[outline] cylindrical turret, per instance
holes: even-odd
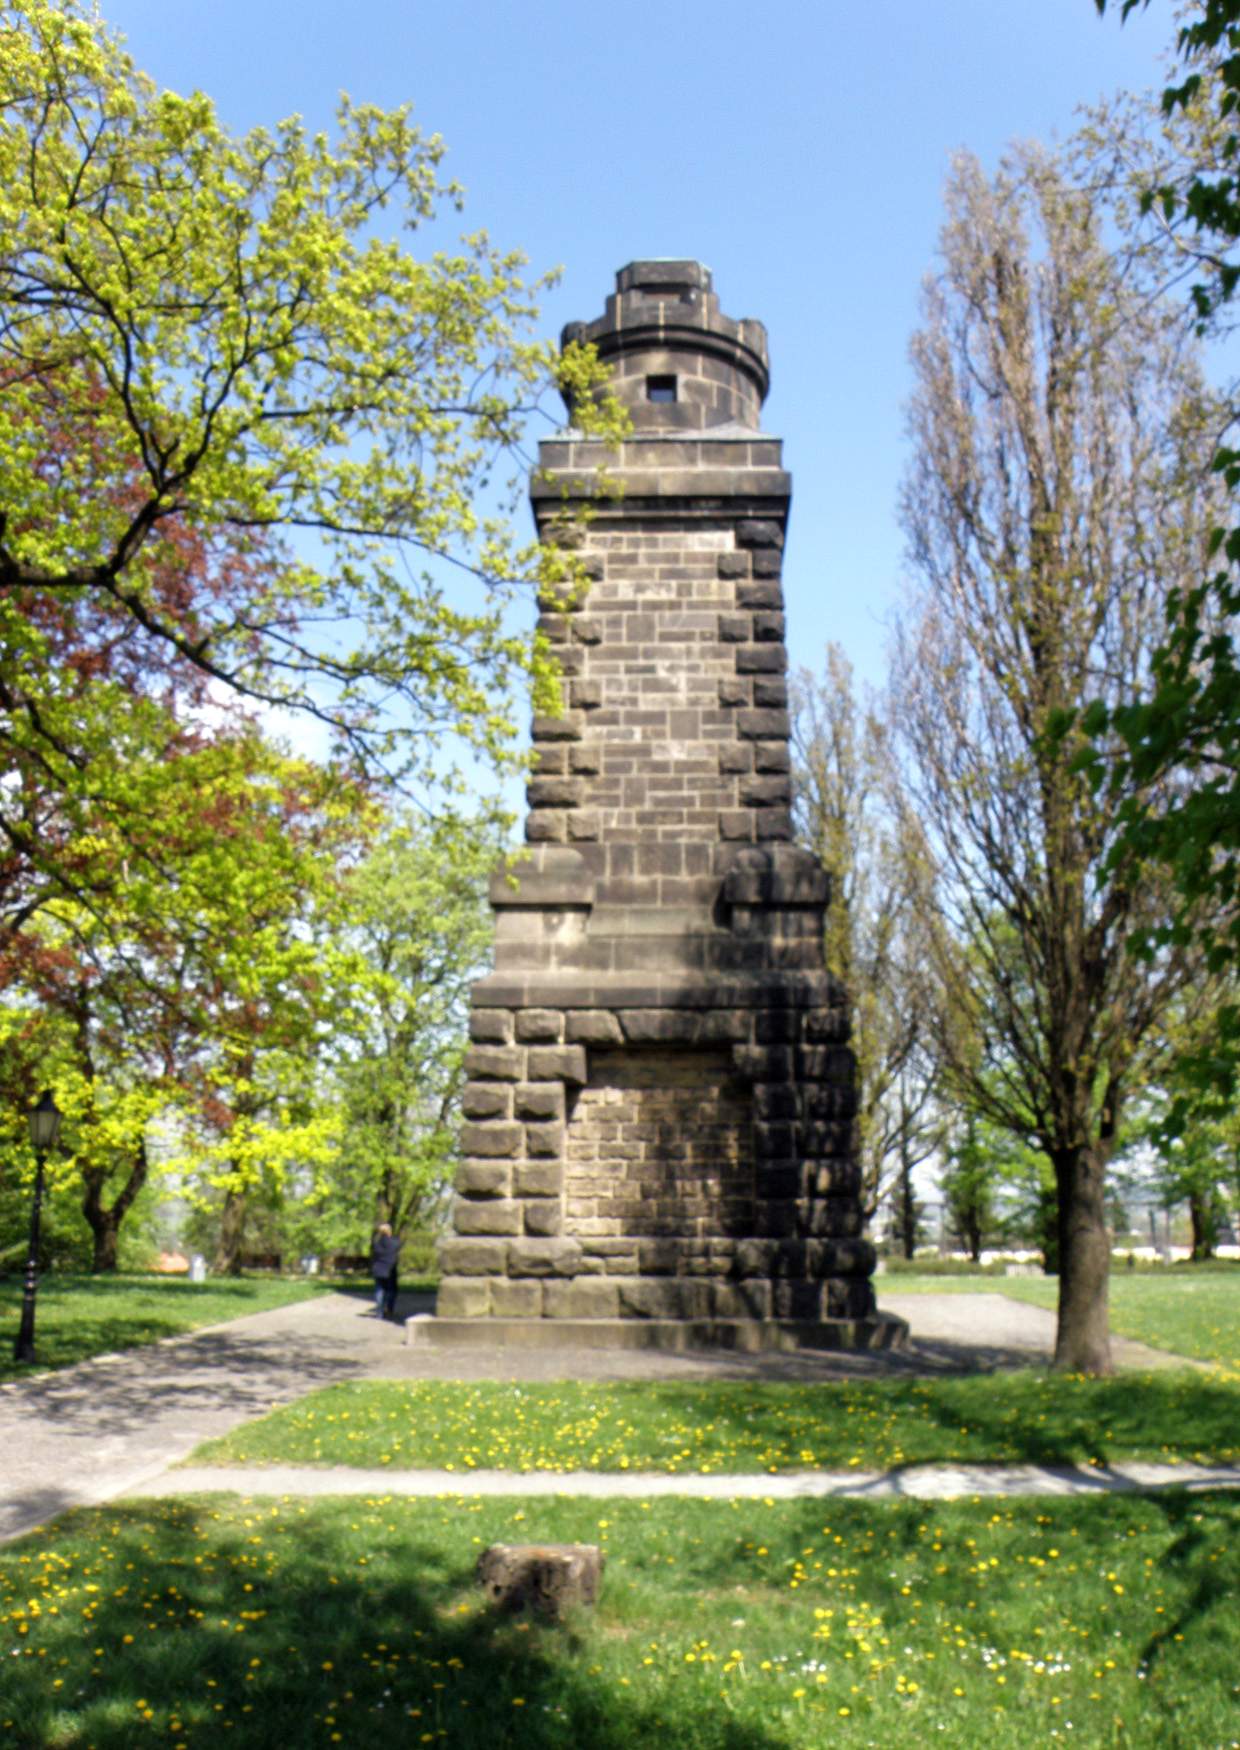
[[[629,411],[635,432],[697,431],[730,425],[756,430],[769,384],[767,337],[762,323],[751,319],[736,321],[721,314],[708,268],[692,260],[649,260],[631,263],[617,274],[617,292],[607,298],[605,315],[590,323],[569,323],[563,331],[562,345],[577,341],[595,344],[601,359],[613,368],[612,389]]]

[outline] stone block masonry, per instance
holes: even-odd
[[[889,1344],[900,1333],[874,1316],[872,1248],[862,1235],[854,1130],[855,1094],[846,996],[825,973],[822,944],[829,880],[813,857],[793,843],[781,562],[791,489],[778,442],[757,427],[769,376],[763,327],[722,315],[707,269],[692,261],[655,261],[625,267],[601,319],[565,331],[596,346],[633,418],[633,433],[616,454],[569,430],[543,444],[531,497],[542,540],[572,544],[589,584],[581,592],[543,601],[541,625],[564,674],[562,715],[534,718],[525,855],[495,878],[496,968],[475,987],[452,1236],[443,1241],[437,1319],[420,1321],[415,1341],[476,1328],[480,1340],[517,1339],[559,1321],[631,1342],[636,1325],[654,1342]],[[600,497],[601,469],[620,489]],[[584,524],[565,516],[590,503]]]

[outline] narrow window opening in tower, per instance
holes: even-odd
[[[647,399],[652,402],[671,403],[677,401],[677,379],[673,374],[664,376],[647,376]]]

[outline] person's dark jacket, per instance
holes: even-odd
[[[371,1261],[373,1277],[378,1281],[385,1280],[395,1274],[402,1242],[393,1235],[380,1235],[373,1241]]]

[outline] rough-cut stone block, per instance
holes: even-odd
[[[557,1082],[519,1083],[513,1091],[514,1109],[517,1116],[525,1120],[550,1121],[562,1119],[565,1111],[565,1100],[563,1083]]]
[[[547,612],[540,616],[538,626],[539,630],[550,644],[561,644],[566,642],[569,636],[570,616],[560,612]]]
[[[512,1184],[512,1170],[510,1162],[501,1160],[477,1159],[465,1159],[459,1163],[455,1177],[455,1189],[464,1195],[506,1197],[510,1195]]]
[[[506,1200],[469,1200],[462,1198],[456,1204],[454,1214],[455,1232],[460,1235],[516,1236],[522,1232],[522,1207],[520,1203]]]
[[[822,1286],[820,1282],[805,1280],[776,1281],[773,1285],[772,1305],[775,1316],[784,1319],[815,1322],[822,1316]]]
[[[722,774],[744,774],[749,772],[753,765],[753,747],[749,744],[729,744],[721,745],[719,752],[719,769]]]
[[[619,1291],[615,1279],[603,1277],[591,1277],[567,1281],[547,1280],[544,1286],[544,1316],[565,1319],[613,1318],[619,1316]]]
[[[469,1018],[469,1034],[471,1041],[478,1043],[511,1044],[513,1037],[513,1017],[510,1011],[499,1009],[472,1009]]]
[[[466,1084],[461,1094],[461,1109],[466,1118],[475,1120],[496,1119],[506,1120],[512,1118],[512,1093],[510,1084],[490,1082],[475,1082]]]
[[[746,739],[757,740],[776,738],[785,738],[791,733],[788,712],[754,708],[737,711],[736,721],[738,734]]]
[[[571,1278],[580,1266],[582,1258],[582,1243],[575,1238],[515,1239],[508,1249],[508,1274],[514,1278]]]
[[[789,688],[786,679],[780,676],[759,676],[753,678],[753,702],[756,707],[782,710],[788,708],[789,698]]]
[[[524,1043],[558,1043],[563,1039],[564,1025],[563,1011],[543,1008],[531,1008],[517,1012],[515,1027],[517,1040]]]
[[[472,1239],[449,1237],[440,1241],[437,1249],[439,1264],[444,1277],[503,1275],[507,1267],[508,1242],[504,1240]]]
[[[477,1581],[493,1605],[510,1613],[529,1610],[552,1621],[561,1620],[572,1608],[593,1605],[598,1597],[605,1558],[598,1546],[575,1544],[509,1546],[497,1543],[483,1552],[477,1563]]]
[[[759,773],[788,772],[791,768],[791,757],[787,741],[760,741],[754,749],[754,769]]]
[[[599,839],[601,828],[601,820],[598,811],[583,808],[572,811],[566,816],[568,837],[573,843],[593,843]]]
[[[767,1083],[783,1081],[792,1076],[793,1056],[791,1050],[786,1047],[761,1044],[752,1046],[744,1045],[736,1047],[733,1052],[733,1061],[738,1074],[753,1080]]]
[[[767,1121],[793,1121],[799,1116],[799,1103],[796,1089],[788,1084],[757,1085],[754,1090],[754,1111],[758,1118]]]
[[[528,1076],[531,1081],[561,1080],[579,1085],[584,1084],[587,1078],[585,1049],[579,1045],[563,1046],[535,1046],[528,1050]]]
[[[782,529],[779,523],[770,520],[744,519],[737,525],[736,536],[738,546],[745,548],[782,548],[784,539]]]
[[[579,643],[586,646],[593,646],[599,644],[603,637],[602,622],[595,616],[583,613],[574,616],[572,624],[572,636]]]
[[[567,751],[567,763],[573,773],[585,776],[598,775],[602,766],[602,753],[597,745],[585,743],[571,745]]]
[[[533,1280],[513,1281],[498,1279],[491,1282],[491,1315],[496,1318],[539,1318],[542,1312],[542,1283]]]
[[[578,679],[572,681],[569,691],[571,706],[577,710],[588,710],[597,709],[602,703],[602,683],[596,679]]]
[[[564,1174],[563,1162],[558,1159],[549,1158],[516,1162],[513,1174],[514,1191],[520,1196],[558,1197],[563,1190]]]
[[[484,1318],[490,1316],[491,1302],[491,1283],[489,1278],[459,1277],[443,1277],[438,1287],[436,1301],[436,1313],[439,1318]]]
[[[738,674],[782,674],[787,667],[787,655],[781,644],[740,644],[735,651],[735,664]]]
[[[782,556],[777,550],[755,551],[753,557],[753,577],[758,578],[779,578],[782,567]]]
[[[861,1178],[860,1166],[855,1160],[844,1156],[834,1159],[823,1159],[805,1162],[804,1170],[807,1186],[812,1195],[823,1196],[832,1194],[845,1195],[854,1200],[860,1192]]]
[[[623,1037],[619,1021],[612,1012],[601,1010],[569,1011],[566,1017],[566,1039],[571,1043],[599,1046],[609,1046],[621,1044]]]
[[[753,814],[745,810],[724,810],[719,813],[717,822],[719,835],[722,840],[732,842],[750,842],[753,837]]]
[[[561,1199],[557,1197],[527,1198],[524,1203],[524,1228],[527,1235],[534,1237],[548,1237],[557,1236],[562,1232],[563,1212]]]
[[[750,556],[745,552],[725,552],[718,555],[716,563],[716,574],[721,579],[736,579],[748,576],[750,567]]]
[[[749,778],[740,785],[740,800],[747,806],[787,805],[791,799],[791,781],[788,776],[777,774]]]
[[[534,772],[539,777],[563,776],[568,771],[568,746],[561,744],[544,744],[533,752]]]
[[[549,1123],[539,1124],[531,1123],[526,1126],[526,1154],[534,1159],[557,1158],[563,1156],[565,1131],[562,1123]]]
[[[464,1061],[464,1070],[467,1077],[474,1080],[519,1081],[524,1074],[526,1054],[523,1048],[515,1047],[475,1046],[466,1053]]]
[[[523,1126],[514,1122],[493,1121],[485,1123],[470,1122],[463,1125],[460,1135],[460,1145],[463,1153],[474,1156],[511,1157],[519,1152],[524,1138]]]
[[[711,1282],[709,1316],[730,1319],[766,1319],[771,1316],[772,1300],[772,1285],[766,1280],[751,1279],[743,1282]]]
[[[762,611],[754,615],[754,639],[761,642],[774,642],[783,647],[785,635],[785,614],[781,611]]]
[[[621,1011],[620,1018],[625,1037],[632,1044],[662,1044],[691,1043],[697,1039],[699,1030],[699,1017],[695,1011],[633,1009]]]
[[[777,611],[781,608],[783,600],[782,587],[778,581],[764,578],[756,578],[752,581],[739,584],[737,591],[737,606],[743,608]]]
[[[755,824],[756,837],[760,841],[776,840],[781,841],[791,841],[794,835],[794,827],[791,812],[788,808],[766,808],[756,817]]]
[[[679,1277],[649,1279],[639,1278],[618,1278],[620,1315],[624,1317],[653,1318],[703,1318],[709,1315],[711,1284],[704,1280],[689,1280]]]
[[[567,839],[566,823],[567,811],[542,810],[528,814],[525,824],[525,836],[527,843],[536,846],[565,843]]]
[[[721,614],[719,618],[718,627],[720,642],[732,644],[746,644],[753,639],[753,615],[743,614]]]
[[[532,737],[534,741],[579,741],[584,733],[584,719],[580,712],[570,712],[562,716],[535,715],[532,722]]]
[[[541,775],[530,780],[526,786],[526,798],[530,808],[578,807],[583,798],[584,790],[582,780],[575,778]]]

